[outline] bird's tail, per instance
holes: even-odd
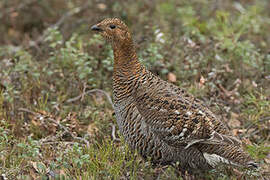
[[[214,144],[198,144],[199,148],[201,151],[208,164],[214,168],[216,166],[220,164],[227,164],[237,166],[239,167],[250,168],[254,169],[258,168],[258,164],[252,159],[248,153],[243,150],[241,146],[237,146],[230,144],[218,144],[220,145]]]

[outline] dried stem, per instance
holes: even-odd
[[[89,143],[86,139],[79,137],[75,136],[72,132],[69,131],[69,129],[58,122],[54,119],[49,117],[43,117],[43,115],[39,113],[31,111],[27,109],[23,108],[20,108],[17,110],[33,114],[34,115],[45,118],[51,122],[55,124],[60,127],[60,128],[64,130],[64,132],[60,134],[62,135],[66,134],[66,133],[70,135],[73,139],[81,141],[85,143],[87,147],[90,147]],[[40,140],[40,143],[46,143],[43,141],[46,141],[51,138],[45,138]]]
[[[110,126],[111,124],[112,130],[112,135],[113,141],[120,141],[120,139],[116,137],[116,129],[115,125],[111,123]]]
[[[95,93],[100,93],[106,96],[107,99],[113,108],[114,108],[114,107],[111,97],[110,98],[109,94],[102,90],[98,89],[91,89],[93,90],[89,90],[85,92],[84,92],[78,96],[67,100],[66,102],[69,103],[76,101],[80,99],[86,95],[88,94]]]

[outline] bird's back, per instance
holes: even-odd
[[[222,163],[247,166],[253,160],[241,149],[241,144],[237,139],[232,136],[224,125],[202,102],[178,87],[160,79],[149,71],[141,64],[136,72],[129,75],[119,72],[114,75],[114,95],[116,118],[121,132],[131,147],[138,150],[144,157],[151,157],[153,162],[164,164],[171,164],[179,161],[182,168],[191,171],[197,169],[204,170],[212,168]]]

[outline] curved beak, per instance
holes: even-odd
[[[93,25],[91,28],[91,30],[96,31],[102,31],[102,29],[96,25]]]

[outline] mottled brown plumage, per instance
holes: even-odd
[[[195,98],[182,89],[159,78],[146,69],[138,60],[132,38],[127,26],[120,20],[116,18],[106,19],[95,25],[91,29],[98,32],[112,43],[114,55],[113,92],[116,117],[120,131],[131,148],[138,150],[143,157],[150,157],[153,163],[162,164],[174,164],[178,162],[181,171],[197,172],[214,168],[220,164],[229,164],[244,167],[256,167],[256,165],[247,153],[242,150],[241,142],[230,134],[228,130],[220,120],[199,100]]]

